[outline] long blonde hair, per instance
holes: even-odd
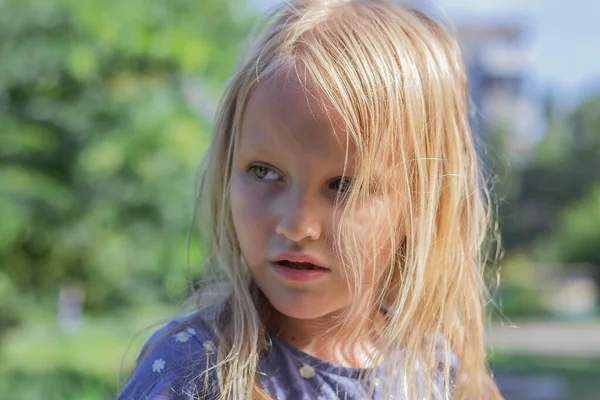
[[[201,225],[206,231],[212,265],[229,288],[219,342],[217,372],[220,399],[250,398],[257,395],[257,366],[266,341],[265,320],[270,308],[252,282],[233,228],[228,194],[233,154],[246,102],[257,85],[282,70],[295,71],[302,66],[302,79],[317,90],[313,95],[342,116],[348,135],[357,152],[357,175],[353,177],[353,187],[341,212],[344,218],[352,218],[354,210],[376,192],[391,197],[400,215],[389,215],[385,236],[394,249],[378,291],[363,293],[360,262],[370,256],[352,251],[355,238],[343,229],[338,232],[335,249],[342,254],[355,299],[369,296],[373,308],[387,310],[384,326],[377,329],[382,354],[394,355],[394,361],[408,367],[399,382],[384,382],[387,396],[400,389],[403,398],[501,398],[487,367],[484,337],[484,306],[487,296],[482,273],[488,257],[485,252],[493,223],[491,202],[468,122],[466,77],[457,42],[441,25],[422,13],[380,0],[299,0],[286,2],[269,16],[255,43],[230,82],[216,119],[214,134],[200,180]],[[384,158],[389,166],[380,181],[372,180],[376,162]],[[457,376],[452,367],[452,355],[458,359]],[[374,244],[371,256],[375,257],[378,249]],[[349,313],[358,305],[355,300]]]

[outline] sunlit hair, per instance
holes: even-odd
[[[377,259],[381,238],[374,239],[368,255],[354,244],[359,240],[342,223],[334,248],[342,260],[354,300],[345,319],[338,322],[341,328],[356,314],[360,299],[367,299],[371,311],[386,310],[384,325],[377,327],[378,346],[382,349],[380,358],[372,360],[373,367],[390,355],[405,368],[401,378],[384,383],[384,399],[399,390],[405,399],[428,398],[501,398],[487,368],[484,338],[484,305],[488,295],[482,277],[493,226],[491,202],[468,122],[466,77],[457,42],[436,22],[422,13],[383,1],[369,0],[287,1],[271,15],[229,85],[216,119],[215,131],[200,180],[201,226],[206,229],[212,267],[229,288],[218,332],[219,341],[217,370],[220,399],[238,399],[265,396],[257,387],[257,365],[267,342],[266,325],[271,308],[251,279],[233,227],[229,196],[232,161],[246,102],[259,84],[279,73],[294,74],[305,84],[306,93],[342,117],[343,126],[356,150],[356,163],[352,189],[339,209],[342,220],[351,221],[356,210],[375,196],[390,199],[389,222],[381,234],[393,249],[384,277],[376,282],[369,276],[363,276],[362,262]],[[215,283],[210,280],[199,295],[204,299]],[[451,370],[452,354],[458,358],[458,371]],[[363,381],[373,391],[372,379]]]

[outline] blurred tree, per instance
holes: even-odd
[[[530,247],[537,241],[554,233],[558,228],[560,212],[588,195],[596,184],[600,183],[600,106],[600,96],[586,101],[577,107],[569,117],[561,116],[557,111],[553,111],[545,137],[539,145],[533,157],[522,169],[514,168],[511,172],[512,183],[508,191],[506,200],[501,206],[502,229],[505,247],[510,250],[516,247]]]
[[[596,277],[600,279],[600,186],[598,184],[588,195],[579,202],[566,208],[561,214],[559,222],[559,229],[557,229],[554,240],[557,246],[558,257],[562,262],[573,263],[585,263],[597,266]]]
[[[6,0],[0,3],[0,216],[0,299],[13,293],[55,296],[60,285],[73,281],[85,285],[87,306],[96,309],[149,299],[156,293],[163,298],[186,291],[186,234],[191,215],[194,169],[207,144],[207,119],[192,112],[185,95],[204,98],[218,91],[219,86],[232,71],[252,20],[244,8],[222,0],[121,0],[90,1],[68,0]]]

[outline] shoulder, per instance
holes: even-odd
[[[200,398],[209,400],[214,395],[203,390],[205,383],[212,385],[216,376],[213,368],[216,360],[216,337],[213,330],[208,323],[202,321],[197,313],[175,319],[156,331],[146,343],[139,356],[136,368],[117,399],[122,400],[139,399],[184,400]]]
[[[425,386],[434,385],[433,399],[439,400],[443,400],[452,398],[456,383],[460,367],[460,360],[457,354],[454,352],[449,343],[441,334],[434,336],[425,335],[426,340],[435,340],[435,345],[433,352],[433,357],[425,354],[429,360],[426,362],[434,362],[433,366],[429,364],[424,364],[424,359],[420,357],[412,358],[410,353],[406,350],[395,353],[390,356],[392,363],[385,365],[386,372],[391,380],[391,391],[398,394],[399,398],[404,398],[407,385],[408,379],[416,379],[416,385],[415,389],[420,397],[425,397]]]

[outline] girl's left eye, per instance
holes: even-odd
[[[352,186],[352,184],[351,180],[344,178],[339,178],[330,183],[330,187],[337,192],[345,193],[346,192],[350,190]]]
[[[263,165],[254,165],[249,168],[259,180],[270,181],[276,181],[281,179],[280,175],[272,169]]]

